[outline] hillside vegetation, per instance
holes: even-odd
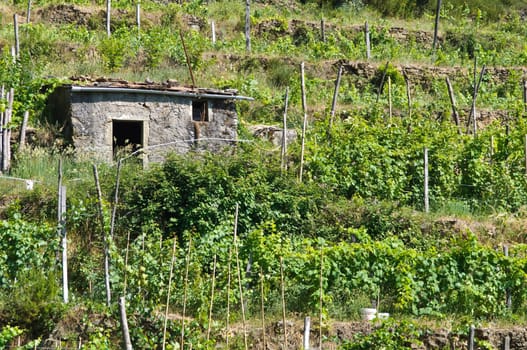
[[[527,72],[527,5],[522,1],[443,1],[437,48],[433,49],[435,1],[274,1],[253,3],[250,8],[251,46],[248,51],[244,34],[245,3],[229,1],[184,3],[141,1],[141,26],[136,25],[136,3],[125,1],[112,2],[111,36],[106,35],[106,4],[86,1],[59,3],[44,1],[33,2],[29,24],[25,2],[0,3],[0,84],[15,91],[12,123],[13,164],[0,178],[0,347],[19,343],[22,348],[116,349],[122,347],[118,299],[124,297],[132,345],[137,349],[263,348],[284,343],[283,324],[289,328],[286,348],[301,348],[297,323],[304,315],[313,318],[313,344],[346,349],[373,349],[387,343],[392,350],[423,346],[424,337],[434,328],[445,328],[454,334],[465,334],[469,326],[524,325],[527,302],[527,157],[527,126],[524,83]],[[55,86],[76,79],[93,78],[191,82],[181,37],[185,42],[197,86],[234,89],[256,100],[238,102],[240,143],[218,155],[199,152],[171,156],[163,163],[144,168],[124,150],[120,163],[103,164],[77,153],[61,137],[61,127],[45,114],[45,100]],[[337,323],[359,323],[359,309],[374,305],[391,318],[370,335],[336,332]],[[299,134],[282,159],[280,147],[250,132],[256,124],[281,128],[288,90],[287,126]],[[62,255],[64,231],[68,242],[69,301],[63,302]],[[57,223],[58,172],[68,192],[65,222]],[[29,145],[20,150],[17,136],[25,110],[30,112]],[[304,122],[300,65],[305,63],[305,89],[307,98],[305,148],[300,139]],[[12,57],[14,13],[19,21],[20,56]],[[460,121],[455,123],[445,78],[451,81]],[[485,66],[475,104],[477,125],[470,119],[475,84]],[[337,72],[343,67],[334,117],[331,108]],[[428,156],[429,212],[425,211],[425,148]],[[365,21],[371,34],[371,58],[366,58]],[[34,190],[26,190],[24,179],[34,180]],[[93,166],[98,169],[100,192],[94,180]],[[107,252],[110,261],[106,280],[104,258]],[[2,94],[0,110],[5,112],[8,102]],[[212,20],[217,41],[212,41]]]

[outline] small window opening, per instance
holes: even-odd
[[[113,133],[112,137],[113,141],[113,152],[115,157],[118,152],[125,152],[128,154],[136,151],[143,147],[143,121],[129,121],[113,120]]]
[[[192,113],[193,121],[209,122],[208,109],[208,105],[207,101],[193,101],[192,104]]]

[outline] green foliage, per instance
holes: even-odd
[[[0,243],[1,247],[0,262],[0,286],[5,287],[13,283],[19,274],[25,271],[30,271],[34,269],[46,269],[51,267],[53,263],[54,252],[58,245],[58,241],[56,237],[56,231],[50,227],[44,224],[38,226],[23,220],[19,214],[15,214],[13,219],[0,222]]]
[[[353,341],[346,342],[342,347],[343,350],[361,350],[376,349],[397,350],[410,349],[423,344],[419,339],[420,333],[419,327],[411,322],[403,321],[396,321],[389,319],[385,321],[369,335],[358,334]]]
[[[13,340],[18,336],[22,334],[23,334],[23,330],[16,326],[14,327],[7,325],[3,327],[2,328],[0,334],[0,348],[4,349],[8,347],[12,340]]]
[[[12,282],[9,286],[4,286],[0,292],[0,320],[4,323],[16,325],[29,331],[31,337],[37,337],[52,331],[55,324],[60,318],[64,310],[64,307],[60,299],[60,289],[57,282],[57,276],[54,272],[49,270],[42,273],[42,269],[34,269],[22,272],[17,275],[18,278],[16,282]]]
[[[99,47],[104,63],[106,67],[109,71],[115,71],[121,68],[125,62],[126,56],[126,49],[127,43],[126,39],[114,35],[110,37],[101,41]]]

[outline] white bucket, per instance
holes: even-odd
[[[360,311],[362,320],[365,320],[370,321],[376,318],[377,314],[377,309],[373,308],[361,308]]]

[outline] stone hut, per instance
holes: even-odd
[[[234,102],[238,100],[253,100],[248,97],[238,95],[236,90],[219,90],[183,87],[169,81],[163,84],[143,83],[131,83],[115,80],[104,80],[75,85],[64,85],[55,89],[48,99],[48,115],[51,121],[60,126],[67,143],[72,144],[78,153],[90,155],[108,161],[134,153],[143,157],[143,162],[163,160],[168,152],[185,153],[192,149],[216,151],[237,139],[237,115]]]

